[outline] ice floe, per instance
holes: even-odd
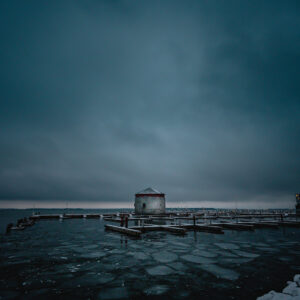
[[[172,252],[180,254],[185,253],[187,253],[191,251],[188,249],[172,249]]]
[[[178,271],[185,271],[189,268],[187,266],[180,262],[174,262],[171,264],[169,264],[170,267]]]
[[[106,253],[102,251],[96,251],[94,252],[89,252],[81,254],[80,257],[85,258],[100,258],[106,256]]]
[[[209,258],[213,258],[218,256],[219,255],[215,252],[211,251],[199,250],[197,249],[192,252],[192,253],[196,255],[205,257]]]
[[[239,249],[239,246],[235,244],[229,243],[215,243],[215,245],[222,249],[236,250]]]
[[[170,245],[171,244],[177,248],[179,247],[180,248],[188,248],[191,246],[187,243],[185,243],[174,241],[170,241]]]
[[[221,256],[226,257],[235,258],[239,256],[235,254],[234,254],[231,252],[229,251],[219,250],[215,253],[217,253]]]
[[[162,275],[168,275],[174,273],[174,270],[169,267],[162,265],[158,266],[152,267],[151,268],[147,268],[146,270],[148,274],[153,276]]]
[[[256,258],[260,256],[259,254],[251,253],[243,251],[237,250],[233,250],[233,253],[237,254],[239,256],[249,258]]]
[[[263,247],[269,247],[269,245],[265,243],[259,242],[255,242],[251,244],[254,246]]]
[[[97,299],[101,300],[112,299],[119,299],[128,298],[129,294],[127,288],[123,287],[117,287],[115,288],[110,288],[104,289],[100,291],[97,297]]]
[[[85,249],[82,247],[74,246],[76,247],[72,247],[72,250],[77,253],[87,253],[88,251],[89,250]]]
[[[148,288],[143,292],[147,295],[160,295],[166,293],[169,289],[170,288],[166,285],[156,285],[154,286],[153,286],[149,288]]]
[[[238,279],[239,278],[239,274],[236,272],[232,270],[217,266],[218,265],[210,264],[204,265],[206,264],[202,265],[201,264],[200,268],[214,275],[215,277],[229,280],[233,281]]]
[[[98,273],[90,272],[92,273],[87,273],[83,275],[70,280],[66,282],[63,282],[62,286],[65,287],[71,287],[69,288],[76,287],[81,287],[96,286],[107,283],[114,280],[115,278],[114,274],[108,273],[103,273],[105,272]]]
[[[61,272],[66,271],[68,271],[72,273],[79,271],[80,268],[81,267],[74,264],[65,264],[61,270]]]
[[[162,252],[153,253],[152,255],[155,260],[162,263],[168,263],[174,261],[178,259],[178,256],[176,254],[166,251],[160,251]]]
[[[143,252],[129,252],[126,254],[130,255],[139,260],[145,260],[149,258],[150,257]]]
[[[218,264],[234,264],[238,265],[242,264],[247,263],[253,260],[253,258],[224,258],[218,262],[220,263]]]
[[[92,244],[93,245],[89,245],[83,246],[83,248],[88,249],[94,249],[100,247],[98,245]]]
[[[211,264],[216,263],[216,261],[208,258],[199,256],[191,255],[185,255],[181,256],[181,258],[182,259],[189,262],[199,264]]]
[[[288,262],[292,261],[292,258],[290,257],[278,257],[278,259],[284,262]]]
[[[261,251],[266,252],[275,253],[280,251],[280,249],[267,247],[256,247],[256,249]]]
[[[117,249],[111,249],[113,250],[109,250],[107,251],[111,254],[123,254],[127,252],[125,250]]]
[[[160,242],[157,241],[153,242],[153,243],[152,247],[159,248],[167,246],[167,244],[163,242]]]

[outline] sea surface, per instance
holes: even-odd
[[[106,232],[104,228],[105,221],[101,219],[42,220],[23,231],[18,231],[5,235],[6,224],[32,214],[32,210],[0,210],[0,299],[157,299],[253,299],[271,290],[281,291],[286,285],[286,281],[291,280],[296,273],[300,273],[300,228],[257,229],[253,232],[226,230],[224,235],[190,231],[184,237],[166,232],[153,232],[142,235],[141,239],[130,238],[118,233]],[[102,213],[115,212],[115,210],[77,210],[68,210],[68,213]],[[62,213],[66,210],[48,210],[42,209],[40,214]]]

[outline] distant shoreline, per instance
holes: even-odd
[[[0,210],[51,210],[55,209],[60,210],[95,210],[99,209],[104,210],[116,210],[120,209],[129,210],[134,210],[134,208],[122,207],[109,207],[101,208],[103,207],[94,208],[74,207],[63,208],[61,207],[48,207],[46,208],[42,207],[22,208],[7,207],[5,208],[0,207]],[[181,210],[226,210],[230,211],[234,210],[241,211],[247,210],[254,211],[292,211],[295,209],[291,208],[267,208],[263,209],[243,208],[239,209],[231,208],[218,208],[200,207],[202,208],[196,207],[190,207],[186,208],[182,207],[170,207],[172,208],[166,209],[171,211],[174,210],[180,209]]]

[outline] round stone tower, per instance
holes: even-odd
[[[141,191],[135,194],[135,213],[138,214],[164,214],[165,212],[165,194],[158,191],[152,188],[148,188],[146,189]]]

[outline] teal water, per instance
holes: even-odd
[[[300,251],[300,228],[261,229],[251,232],[225,231],[224,236],[200,232],[190,232],[184,237],[164,232],[154,232],[143,235],[141,239],[130,238],[117,233],[108,232],[104,230],[105,221],[96,219],[71,219],[62,221],[56,220],[43,220],[23,231],[1,234],[0,253],[0,293],[1,299],[142,299],[254,299],[272,289],[281,290],[295,273],[300,273],[299,255]],[[33,213],[29,210],[0,210],[2,233],[8,223]],[[109,212],[103,210],[68,210],[69,213],[98,213]],[[40,213],[63,213],[65,210],[44,210]]]

